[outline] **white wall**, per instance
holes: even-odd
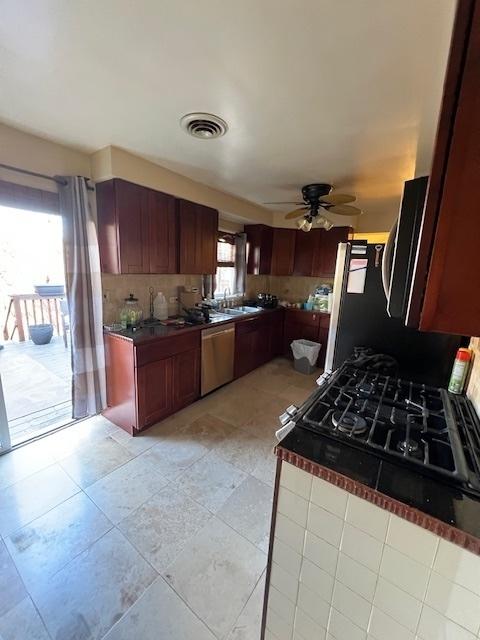
[[[0,123],[0,163],[5,164],[32,171],[49,175],[76,175],[91,176],[90,155],[4,125]],[[51,191],[56,191],[56,186],[53,182],[28,176],[0,168],[0,179],[15,183]]]

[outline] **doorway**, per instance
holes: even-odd
[[[72,421],[71,384],[71,360],[68,309],[65,294],[62,221],[59,214],[0,206],[0,228],[3,232],[0,247],[0,317],[2,332],[0,339],[0,380],[3,391],[0,395],[0,450],[23,443],[64,425]]]

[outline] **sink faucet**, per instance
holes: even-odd
[[[226,287],[224,290],[224,308],[228,307],[227,306],[227,292],[228,290],[228,294],[231,295],[231,292],[229,287]]]

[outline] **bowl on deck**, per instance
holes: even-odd
[[[47,344],[51,341],[53,334],[53,324],[39,324],[37,325],[30,325],[28,326],[30,337],[35,345],[43,345]]]

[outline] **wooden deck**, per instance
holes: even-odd
[[[71,383],[70,350],[64,346],[63,337],[56,335],[48,345],[34,345],[31,341],[19,342],[4,342],[4,349],[0,349],[0,369],[12,444],[16,444],[51,429],[71,421]]]

